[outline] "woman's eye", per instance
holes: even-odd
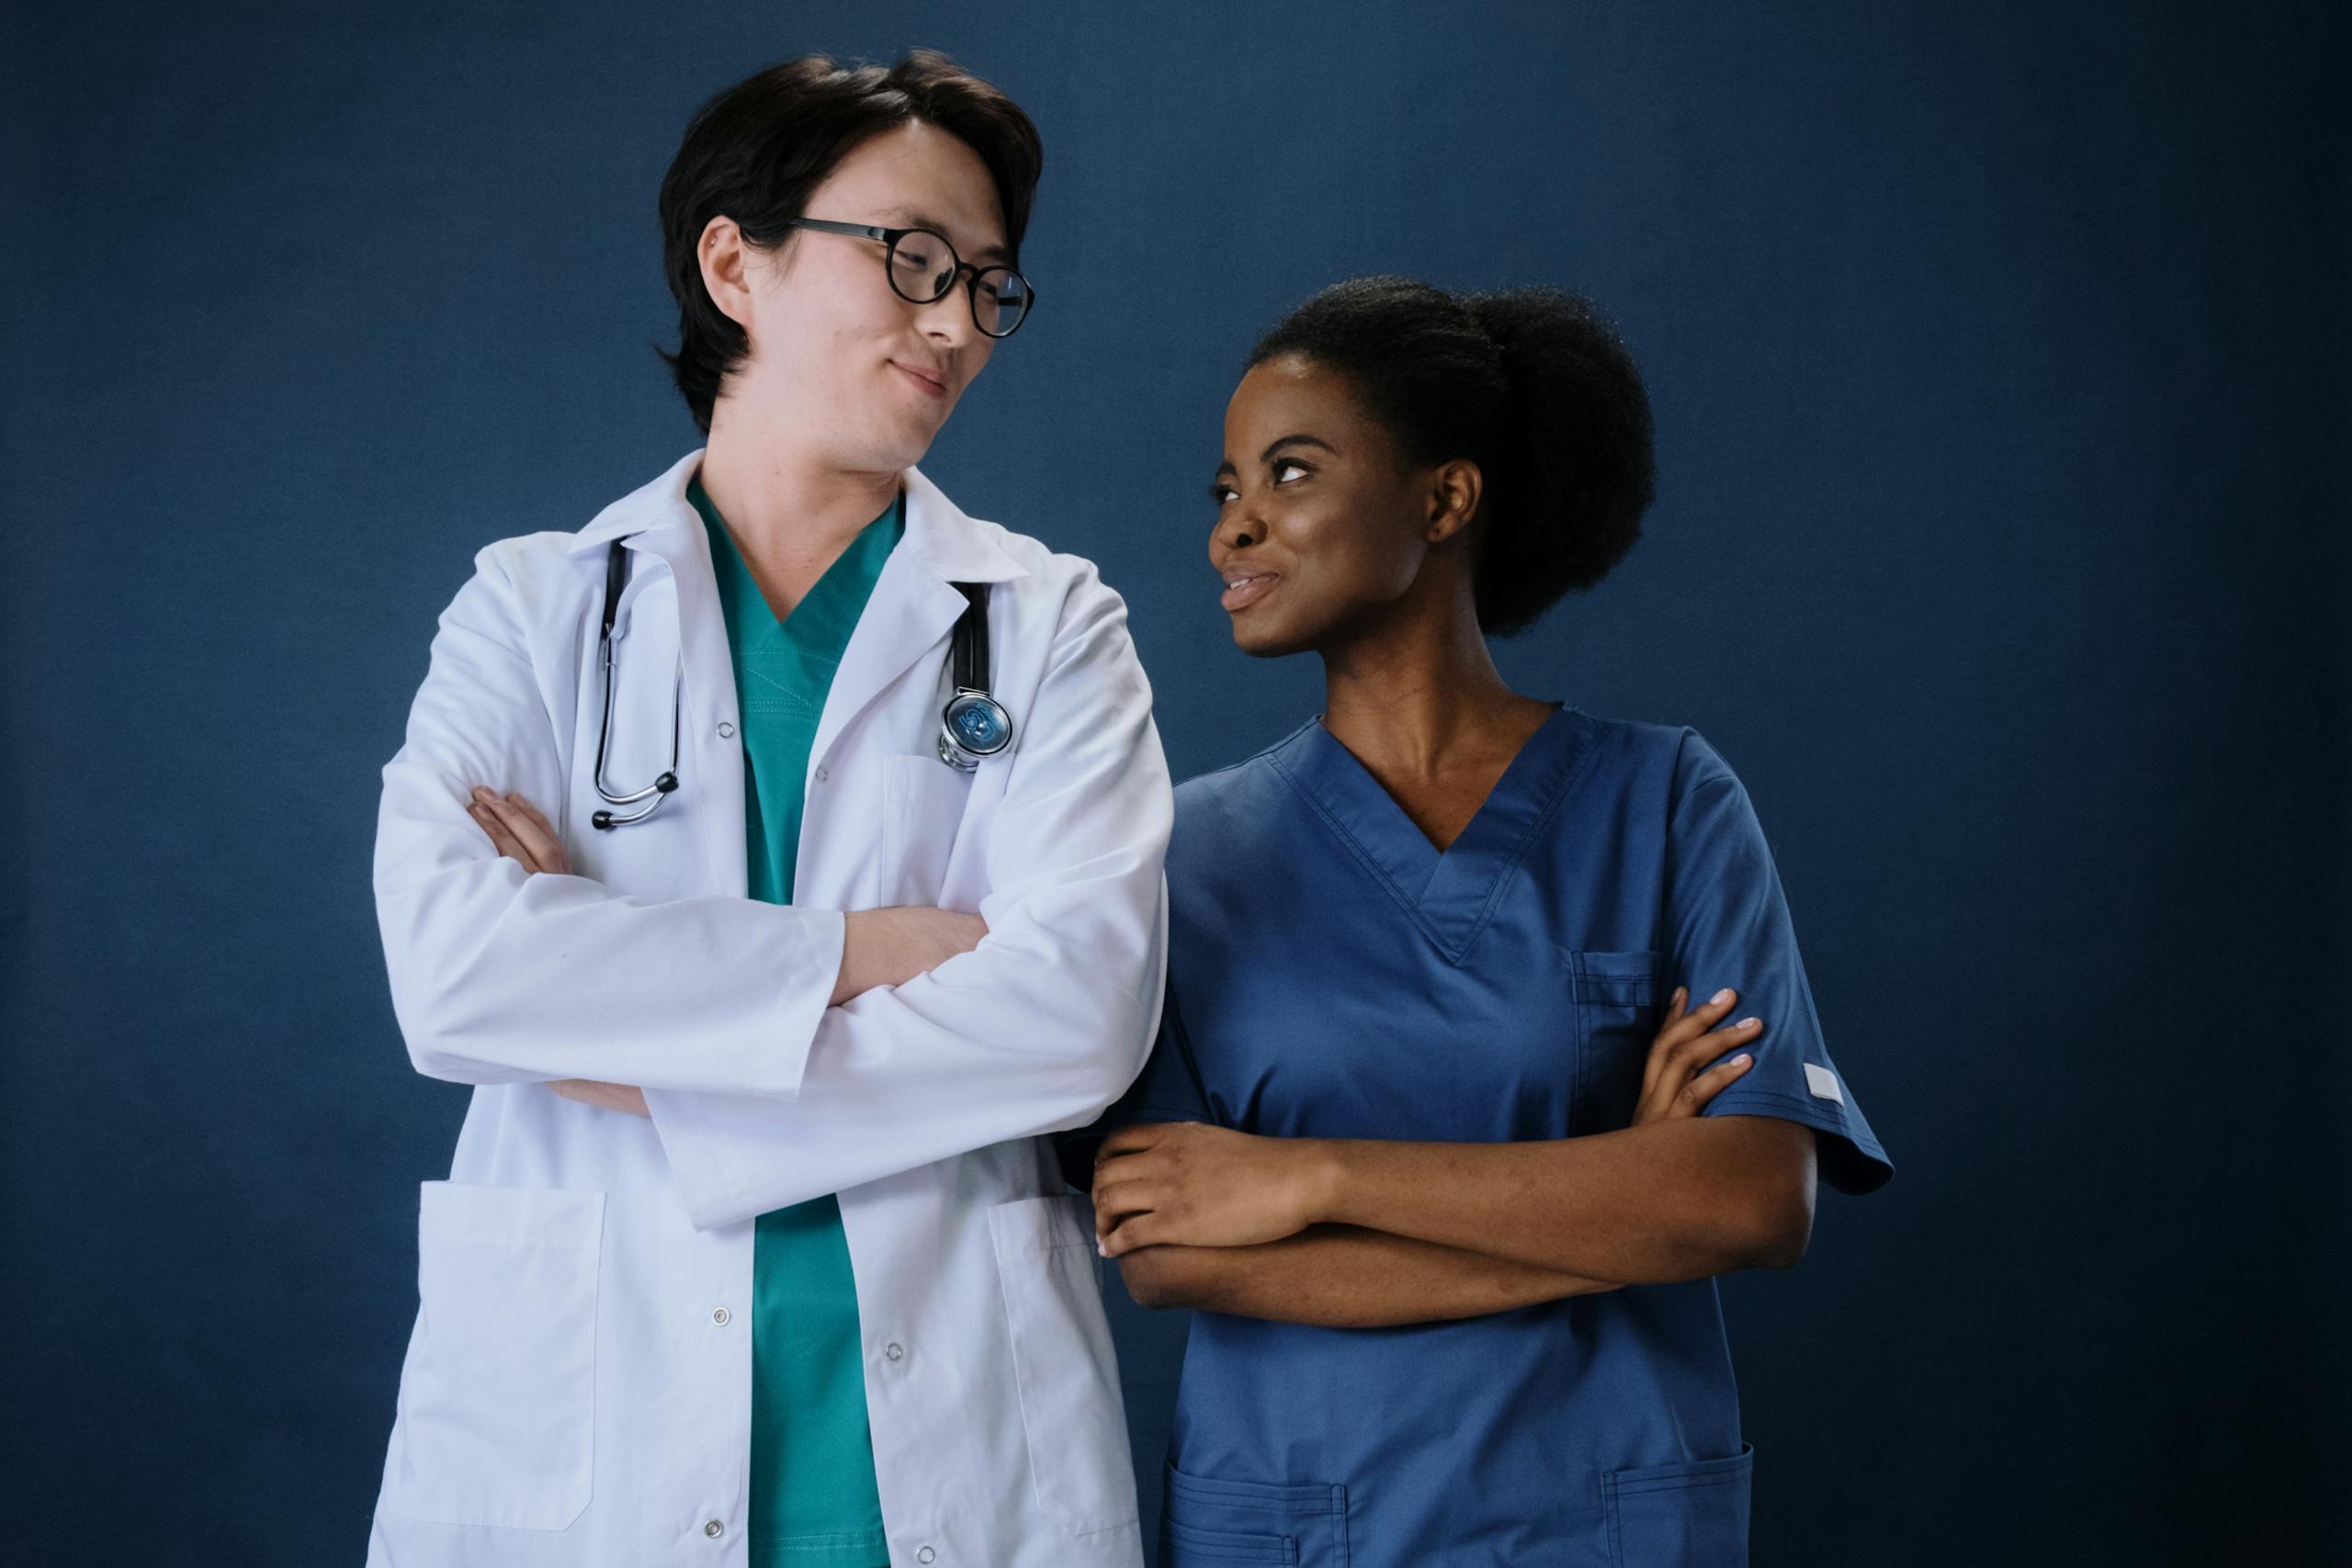
[[[1287,482],[1282,476],[1287,469],[1304,475],[1309,471],[1304,464],[1288,459],[1278,459],[1273,465],[1276,484]]]
[[[1208,489],[1208,494],[1214,505],[1222,506],[1236,494],[1229,487],[1221,483],[1213,483]]]

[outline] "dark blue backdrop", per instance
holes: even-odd
[[[980,382],[927,465],[967,506],[1093,558],[1127,597],[1180,777],[1251,751],[1317,708],[1317,671],[1233,653],[1203,555],[1222,405],[1251,334],[1321,283],[1382,269],[1464,287],[1551,280],[1605,300],[1645,363],[1658,414],[1662,487],[1645,541],[1615,578],[1501,653],[1520,686],[1601,713],[1694,723],[1743,773],[1775,845],[1833,1045],[1901,1170],[1868,1202],[1827,1197],[1804,1267],[1724,1283],[1758,1466],[1758,1563],[2200,1562],[2318,1536],[2348,1423],[2343,1156],[2347,639],[2346,137],[2321,99],[2345,74],[2342,7],[1840,4],[1429,6],[1363,0],[1345,6],[402,5],[377,17],[290,5],[9,6],[0,29],[6,373],[0,498],[7,525],[4,981],[6,1537],[19,1562],[325,1564],[359,1559],[413,1304],[414,1182],[444,1172],[465,1093],[411,1075],[390,1016],[367,886],[378,768],[395,747],[435,615],[490,537],[579,524],[695,441],[649,344],[670,332],[652,197],[687,115],[710,91],[783,54],[943,46],[1012,91],[1044,130],[1048,167],[1026,256],[1046,306]],[[1148,1502],[1182,1341],[1180,1318],[1136,1312],[1111,1287]]]

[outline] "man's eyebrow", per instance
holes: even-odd
[[[931,214],[911,208],[895,207],[884,210],[882,217],[892,220],[893,227],[921,227],[944,235],[948,234],[947,225]],[[1002,246],[991,245],[975,251],[965,259],[985,264],[1004,264],[1009,262],[1010,253]]]

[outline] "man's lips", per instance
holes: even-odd
[[[892,366],[925,392],[937,396],[944,396],[946,390],[945,379],[935,372],[922,370],[894,360]]]
[[[1220,603],[1228,612],[1239,610],[1261,598],[1277,584],[1280,574],[1272,572],[1250,572],[1227,577]]]

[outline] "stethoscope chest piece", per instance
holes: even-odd
[[[942,761],[960,772],[974,771],[981,759],[1000,753],[1010,746],[1012,736],[1012,721],[1002,705],[985,692],[959,691],[951,697],[944,711],[938,750]]]
[[[1012,746],[1014,729],[1009,713],[989,691],[989,655],[987,615],[989,586],[985,583],[957,583],[954,585],[967,603],[953,629],[951,660],[952,692],[943,710],[937,750],[941,761],[959,772],[974,772],[982,759],[1001,753]]]

